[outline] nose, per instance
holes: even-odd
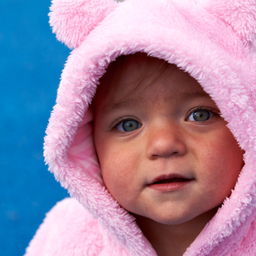
[[[185,133],[182,128],[177,125],[169,123],[165,123],[155,124],[148,128],[147,135],[147,146],[146,153],[148,158],[150,159],[163,158],[167,158],[173,156],[180,156],[185,155],[187,151]]]

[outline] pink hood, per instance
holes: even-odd
[[[210,95],[217,104],[239,144],[245,151],[244,159],[245,164],[232,195],[226,199],[223,205],[214,217],[188,249],[185,255],[227,255],[231,248],[247,234],[256,215],[256,45],[256,0],[127,0],[118,3],[113,0],[53,0],[50,15],[50,23],[59,40],[74,49],[70,55],[63,71],[56,104],[53,110],[46,133],[44,148],[44,155],[50,170],[63,187],[67,188],[71,196],[77,199],[80,203],[124,244],[133,255],[154,255],[153,250],[135,223],[133,217],[118,205],[103,185],[101,173],[95,152],[92,135],[92,124],[93,116],[89,106],[95,93],[99,78],[103,75],[109,63],[119,56],[139,52],[144,52],[151,56],[163,59],[178,66],[200,82],[205,91]],[[225,242],[224,248],[219,246]]]

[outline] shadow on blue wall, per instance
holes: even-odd
[[[1,49],[0,68],[0,107],[1,111],[0,140],[0,184],[2,192],[0,196],[0,239],[1,255],[15,256],[24,254],[28,244],[45,215],[55,203],[68,195],[66,191],[56,182],[52,174],[48,172],[44,163],[42,150],[44,133],[52,107],[54,103],[62,69],[70,50],[56,40],[48,24],[48,16],[50,0],[37,1],[31,0],[0,0],[0,45]]]

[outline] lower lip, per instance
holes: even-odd
[[[166,192],[175,191],[180,189],[191,183],[194,180],[188,180],[186,181],[181,181],[166,183],[162,183],[152,184],[148,186],[150,188],[159,191]]]

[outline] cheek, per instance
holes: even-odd
[[[215,152],[217,152],[218,157],[220,160],[220,164],[222,164],[227,167],[222,170],[229,175],[237,178],[237,177],[240,172],[243,165],[243,151],[239,146],[237,142],[230,131],[228,130],[222,135],[224,136],[219,136],[219,142],[215,147]]]
[[[213,191],[217,191],[221,196],[226,197],[230,195],[231,188],[232,190],[235,185],[240,172],[243,165],[243,152],[238,145],[237,141],[234,138],[230,131],[226,128],[221,132],[215,135],[213,139],[209,143],[206,149],[202,153],[204,156],[203,171],[205,171],[205,182],[206,186],[211,187]]]
[[[127,197],[126,196],[133,192],[129,190],[134,189],[133,185],[137,178],[137,173],[136,171],[140,162],[139,159],[139,152],[132,150],[128,147],[124,147],[117,143],[113,143],[113,141],[101,141],[99,150],[97,150],[104,182],[107,188],[114,198],[121,204],[120,199]]]

